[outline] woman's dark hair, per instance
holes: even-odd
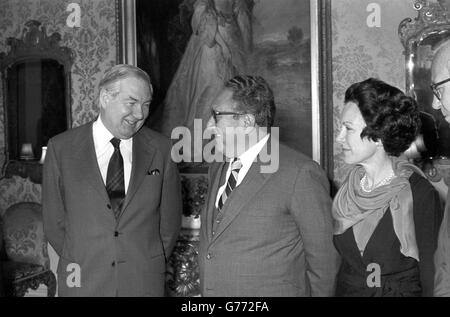
[[[374,141],[381,140],[385,150],[388,155],[397,156],[406,151],[418,135],[420,127],[420,119],[418,107],[416,101],[412,98],[407,96],[400,90],[378,79],[370,78],[367,80],[353,84],[348,88],[345,94],[345,103],[354,102],[358,107],[367,126],[363,130],[361,134],[361,138],[366,137]]]

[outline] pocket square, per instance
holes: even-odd
[[[159,169],[153,169],[155,170],[148,171],[148,175],[159,175],[160,173]]]

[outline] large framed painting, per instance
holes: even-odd
[[[191,128],[195,119],[205,120],[209,117],[211,102],[223,82],[235,75],[242,73],[263,76],[274,91],[277,110],[275,124],[279,129],[281,141],[313,158],[324,167],[332,179],[332,120],[331,75],[330,0],[117,0],[119,5],[118,18],[120,36],[119,55],[121,62],[136,65],[149,73],[155,92],[147,125],[170,137],[172,129],[179,126]],[[166,273],[169,296],[196,296],[200,295],[198,265],[197,259],[200,221],[199,213],[203,207],[207,190],[207,181],[204,168],[180,164],[182,180],[183,200],[182,230],[169,262]]]
[[[259,75],[265,78],[274,91],[277,109],[275,126],[279,127],[281,141],[311,157],[322,165],[332,178],[332,125],[331,77],[330,0],[151,0],[120,0],[118,21],[120,25],[120,52],[122,62],[136,65],[150,73],[155,92],[147,125],[170,137],[172,129],[177,126],[192,127],[194,118],[208,119],[212,100],[223,82],[239,73]]]

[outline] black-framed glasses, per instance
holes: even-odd
[[[450,78],[448,78],[444,80],[437,83],[434,83],[430,85],[431,90],[432,88],[433,93],[440,102],[442,96],[440,90],[439,91],[438,87],[450,81]]]
[[[217,116],[224,115],[244,115],[247,113],[235,112],[223,111],[219,111],[212,109],[211,111],[211,115],[216,123],[217,123]]]

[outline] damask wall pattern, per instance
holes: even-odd
[[[8,207],[17,203],[22,202],[32,202],[41,203],[41,185],[33,183],[29,178],[25,179],[17,176],[13,176],[12,178],[5,178],[0,181],[0,219]]]
[[[116,63],[116,45],[115,0],[0,0],[0,51],[6,52],[8,48],[6,44],[7,37],[20,37],[25,22],[32,19],[39,21],[46,26],[47,34],[58,32],[62,35],[61,45],[71,48],[74,52],[75,58],[71,73],[72,89],[71,94],[72,126],[75,127],[91,121],[97,115],[96,94],[96,87],[104,71]],[[65,11],[69,3],[79,3],[81,10],[81,20],[80,27],[71,28],[65,23],[70,12]],[[4,165],[5,129],[4,130],[2,89],[0,86],[0,168]]]
[[[62,35],[62,44],[74,50],[75,60],[72,70],[72,117],[73,127],[83,124],[93,119],[97,115],[96,97],[96,87],[103,72],[116,62],[116,51],[115,0],[0,0],[0,51],[6,51],[6,37],[19,37],[26,21],[35,18],[47,26],[47,33],[58,32]],[[332,0],[333,79],[333,97],[334,137],[340,129],[339,116],[342,108],[345,89],[351,84],[371,76],[377,77],[404,90],[405,84],[405,74],[403,50],[397,34],[398,24],[405,18],[418,15],[413,8],[413,0]],[[341,148],[334,142],[334,169],[336,183],[340,185],[350,168],[343,162]],[[66,20],[69,13],[66,9],[68,4],[73,2],[79,3],[81,8],[81,28],[71,28],[66,25]],[[369,13],[366,8],[373,3],[379,4],[381,12],[381,26],[371,28],[367,26],[366,20]],[[0,167],[4,165],[5,133],[4,129],[2,92],[0,86]]]
[[[116,63],[116,45],[115,0],[0,0],[0,51],[5,52],[9,49],[6,44],[7,37],[20,37],[24,26],[25,22],[32,19],[40,21],[46,27],[47,35],[58,31],[62,37],[61,45],[71,48],[74,52],[75,58],[71,73],[71,92],[72,126],[75,127],[91,121],[97,115],[96,94],[96,88],[102,75],[105,70]],[[29,179],[14,177],[10,179],[1,179],[0,184],[0,215],[12,204],[22,201],[41,202],[41,185],[32,183]],[[5,140],[4,111],[1,84],[0,87],[0,169],[4,166],[5,158]],[[69,14],[66,10],[69,3],[79,3],[81,10],[81,19],[80,27],[71,28],[67,26],[66,21]]]
[[[339,117],[342,110],[345,91],[351,84],[372,77],[378,78],[405,91],[405,58],[403,54],[403,47],[398,36],[397,28],[402,20],[409,17],[414,18],[418,15],[413,6],[414,0],[332,0],[332,53],[333,59],[332,63],[333,71],[333,129],[335,139],[338,134],[340,127]],[[337,185],[342,183],[351,168],[343,162],[342,148],[334,141],[334,178]],[[368,27],[367,18],[374,9],[367,11],[369,5],[379,5],[380,11],[380,27]]]

